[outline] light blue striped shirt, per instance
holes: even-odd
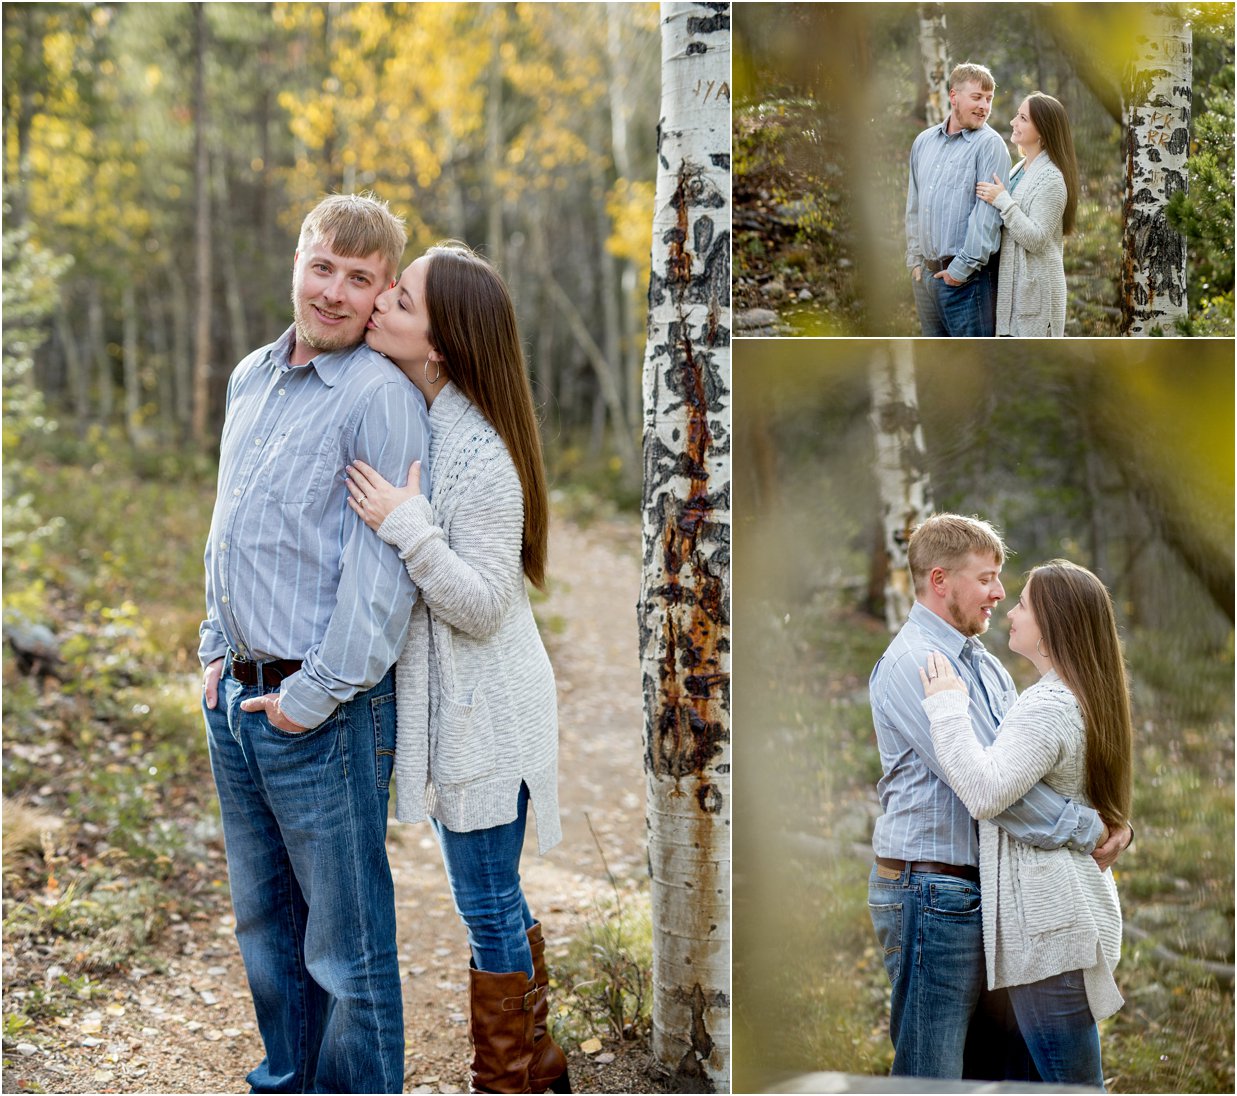
[[[292,327],[278,341],[247,356],[230,377],[221,447],[218,492],[205,554],[207,619],[201,624],[199,656],[204,667],[230,649],[251,660],[300,659],[305,664],[281,685],[281,710],[305,728],[318,726],[342,703],[377,683],[396,660],[406,637],[416,591],[400,558],[348,508],[344,466],[360,457],[394,483],[405,484],[411,461],[423,461],[422,485],[428,485],[429,424],[425,400],[394,364],[365,345],[319,355],[307,365],[291,366]]]
[[[957,865],[979,864],[977,825],[945,780],[934,751],[929,720],[922,706],[924,691],[918,672],[932,650],[946,656],[967,685],[970,700],[970,715],[976,735],[986,746],[994,740],[998,724],[1016,697],[1014,682],[999,661],[974,637],[968,638],[919,602],[914,603],[907,621],[874,668],[870,682],[871,706],[884,774],[877,787],[883,810],[874,827],[873,844],[876,855],[911,861],[933,861]],[[1063,797],[1040,782],[993,821],[1020,842],[1043,848],[1067,847],[1091,852],[1102,833],[1102,823],[1094,809]]]
[[[977,181],[991,181],[994,172],[1007,184],[1012,160],[1004,140],[987,124],[977,130],[964,129],[949,136],[945,121],[918,134],[911,151],[906,211],[907,269],[921,265],[924,260],[955,256],[947,271],[956,281],[965,281],[1000,249],[1002,220],[999,210],[976,196]]]

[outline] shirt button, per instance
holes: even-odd
[[[221,602],[226,605],[229,601],[229,598],[226,594],[221,597]]]
[[[278,391],[278,395],[282,397],[286,394],[286,389],[282,388],[281,387]]]
[[[259,445],[259,447],[262,443],[262,438],[257,436],[254,440],[255,445]]]
[[[225,542],[220,543],[220,551],[226,551],[229,545]]]
[[[238,487],[233,492],[234,496],[239,496],[242,494],[242,490]]]

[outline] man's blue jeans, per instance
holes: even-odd
[[[869,909],[891,984],[890,1032],[895,1051],[893,1075],[958,1079],[962,1077],[968,1029],[979,1001],[985,975],[979,884],[948,875],[910,873],[909,869],[889,879],[891,872],[874,864],[869,880]]]
[[[995,336],[998,254],[993,254],[986,265],[974,273],[960,287],[949,286],[943,279],[934,277],[926,268],[921,271],[922,281],[911,279],[923,336],[932,337],[991,337]]]
[[[1104,1083],[1098,1029],[1088,1003],[1082,971],[1072,971],[1030,984],[1009,987],[1008,993],[1021,1031],[1040,1079],[1047,1083],[1094,1086],[1103,1089]]]
[[[394,673],[338,709],[323,724],[300,735],[274,729],[263,713],[243,713],[240,702],[274,690],[237,683],[226,663],[216,709],[204,709],[213,771],[221,806],[236,929],[267,1057],[246,1078],[255,1092],[398,1093],[403,1081],[402,999],[396,951],[393,885],[385,850],[388,792],[395,747]]]
[[[494,973],[506,973],[521,970],[533,977],[533,965],[527,931],[535,923],[521,889],[519,865],[525,834],[529,796],[527,785],[521,785],[516,819],[504,825],[467,832],[452,832],[436,819],[432,821],[442,852],[445,868],[457,911],[466,926],[473,962],[478,969]]]

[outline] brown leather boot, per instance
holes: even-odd
[[[532,958],[536,988],[533,1047],[529,1075],[530,1086],[533,1093],[552,1091],[556,1093],[572,1093],[567,1061],[564,1053],[549,1034],[548,1015],[549,1011],[548,998],[549,979],[545,956],[545,942],[543,938],[541,924],[537,921],[527,932]]]
[[[470,1091],[494,1093],[530,1093],[529,1072],[533,1043],[533,1015],[537,993],[535,983],[524,972],[492,973],[471,967],[469,991],[470,1013],[470,1041],[474,1050],[470,1076]]]

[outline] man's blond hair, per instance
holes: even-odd
[[[390,277],[396,273],[406,245],[407,235],[403,220],[389,211],[388,205],[370,192],[357,194],[335,194],[322,199],[306,217],[302,224],[298,242],[298,250],[306,250],[313,241],[329,246],[337,255],[350,258],[364,258],[378,251],[387,268],[386,273]]]
[[[969,62],[964,62],[957,65],[952,71],[949,78],[949,89],[954,90],[967,83],[973,82],[979,84],[983,91],[994,91],[996,86],[994,78],[990,70],[985,66]]]
[[[931,516],[918,525],[911,534],[907,550],[909,568],[917,595],[923,592],[932,569],[938,566],[950,571],[963,564],[971,553],[994,559],[998,566],[1003,565],[1008,551],[999,533],[987,522],[978,518],[946,513]]]

